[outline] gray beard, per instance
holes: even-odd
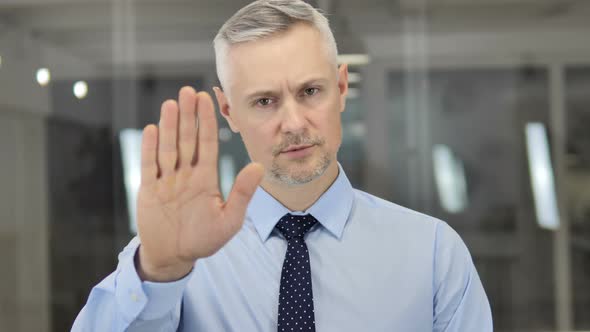
[[[292,173],[285,169],[281,167],[274,161],[269,172],[268,176],[273,180],[284,184],[293,186],[298,185],[306,184],[323,175],[331,163],[331,159],[326,151],[321,157],[318,164],[314,168],[309,171],[307,171]]]

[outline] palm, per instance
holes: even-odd
[[[217,125],[211,99],[207,93],[196,94],[191,88],[183,88],[180,93],[178,105],[172,101],[165,102],[162,106],[162,114],[159,128],[152,125],[145,127],[142,145],[142,181],[139,192],[137,206],[139,235],[142,243],[140,253],[142,263],[155,270],[168,268],[181,265],[188,266],[197,259],[211,255],[221,248],[239,229],[242,223],[247,205],[262,176],[262,169],[259,165],[251,164],[241,171],[226,202],[222,199],[218,184],[217,161],[218,154]],[[197,130],[195,113],[198,113],[199,124]]]

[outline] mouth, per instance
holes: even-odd
[[[314,145],[298,145],[296,146],[291,146],[285,149],[280,152],[283,153],[293,152],[306,149],[313,146]]]

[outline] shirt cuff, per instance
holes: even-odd
[[[164,283],[144,281],[142,284],[144,293],[148,300],[147,304],[139,316],[143,320],[150,320],[163,317],[165,315],[173,311],[180,303],[184,290],[193,273],[193,269],[189,274],[181,279],[173,282],[168,282]]]
[[[142,283],[138,275],[134,265],[134,256],[139,246],[139,240],[135,237],[119,256],[119,264],[117,269],[117,273],[115,277],[115,293],[117,304],[126,322],[131,322],[135,320],[147,304],[147,299],[142,288]]]
[[[181,279],[173,282],[161,283],[141,281],[135,267],[134,260],[135,255],[139,247],[139,241],[132,241],[122,253],[119,257],[119,272],[116,277],[116,294],[117,302],[124,316],[126,321],[131,322],[138,318],[142,320],[151,320],[161,318],[170,313],[179,305],[185,288],[193,273],[192,269],[188,275]]]

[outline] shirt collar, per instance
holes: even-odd
[[[339,162],[338,164],[339,172],[337,178],[332,184],[307,211],[291,211],[259,186],[255,192],[248,206],[246,216],[254,225],[262,241],[266,241],[269,237],[278,221],[287,213],[298,215],[310,214],[318,220],[320,224],[336,237],[340,240],[353,203],[353,189]]]

